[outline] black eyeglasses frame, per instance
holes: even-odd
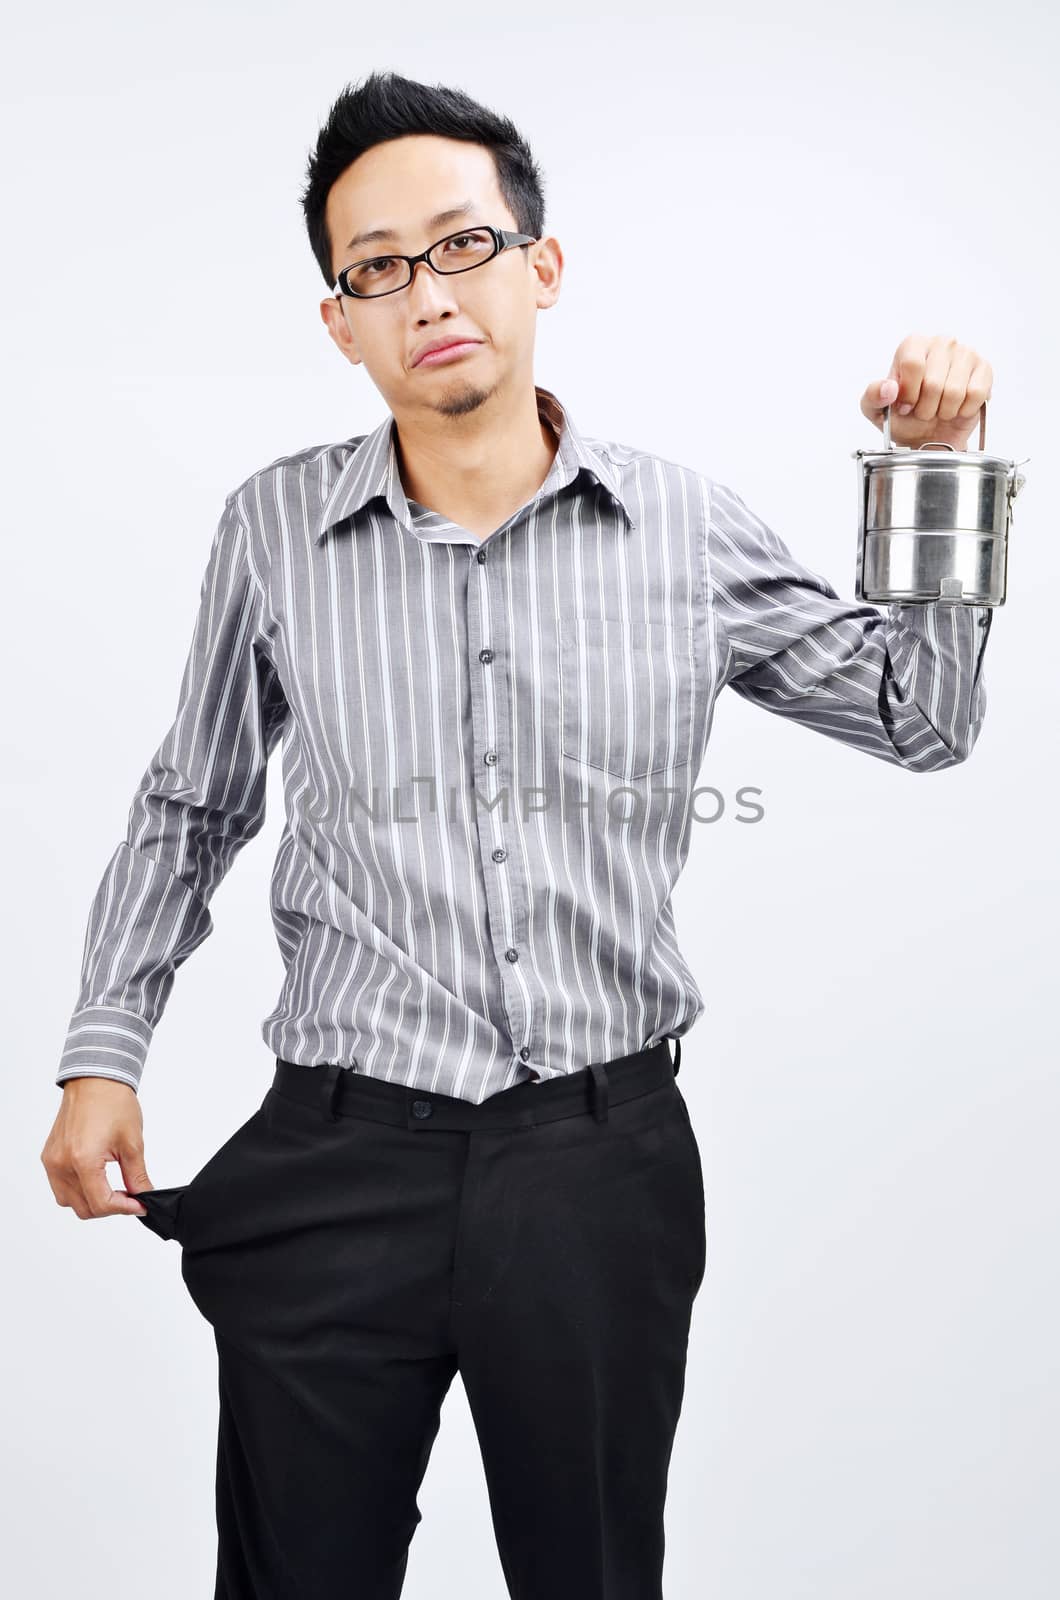
[[[372,257],[362,258],[341,270],[333,287],[333,294],[338,300],[344,295],[351,298],[382,298],[401,291],[412,283],[416,265],[422,261],[438,275],[447,276],[478,269],[507,249],[538,242],[538,237],[501,229],[485,224],[478,224],[455,231],[436,242],[416,256],[402,255],[392,252],[382,252]],[[469,266],[447,271],[434,265],[430,258],[431,253],[449,240],[469,233],[487,231],[493,239],[494,248],[490,255]],[[373,295],[361,295],[349,287],[348,276],[356,267],[384,258],[404,261],[408,268],[408,280],[396,288]]]

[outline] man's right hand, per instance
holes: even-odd
[[[82,1220],[111,1215],[146,1215],[146,1208],[132,1195],[153,1188],[145,1168],[141,1107],[136,1090],[114,1079],[85,1076],[64,1079],[61,1106],[40,1156],[57,1204],[71,1207]],[[106,1165],[112,1161],[119,1164],[127,1190],[114,1190],[107,1179]]]

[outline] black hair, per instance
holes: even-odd
[[[359,86],[348,84],[331,107],[308,161],[305,186],[301,198],[310,244],[329,291],[335,283],[332,248],[325,219],[326,198],[333,184],[360,155],[378,144],[410,135],[423,133],[486,145],[493,157],[500,192],[515,221],[516,230],[540,238],[545,230],[543,179],[529,147],[512,122],[475,101],[462,91],[439,84],[427,85],[391,72],[373,72]]]

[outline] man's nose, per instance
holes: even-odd
[[[413,278],[407,290],[411,302],[417,307],[423,304],[432,310],[436,310],[447,302],[453,306],[452,292],[445,280],[445,276],[435,273],[426,262],[418,262],[413,269]]]

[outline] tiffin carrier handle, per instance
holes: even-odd
[[[891,406],[884,407],[883,420],[883,430],[886,450],[891,451],[896,449],[891,437],[890,426]],[[978,448],[981,453],[985,447],[986,421],[986,400],[981,405],[979,416],[980,423]],[[926,443],[918,448],[928,449],[933,448],[955,450],[952,445],[940,441]]]

